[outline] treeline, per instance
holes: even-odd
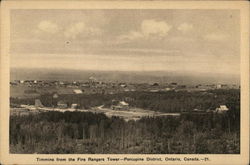
[[[82,112],[46,112],[35,115],[23,116],[10,116],[10,153],[28,153],[51,154],[77,153],[78,154],[124,154],[128,153],[133,154],[218,154],[216,153],[225,154],[239,154],[240,150],[240,136],[239,127],[233,124],[229,114],[210,114],[206,115],[190,114],[183,115],[180,117],[165,117],[143,118],[137,121],[130,121],[126,122],[122,119],[117,117],[108,118],[103,114],[98,114]]]
[[[78,103],[80,107],[87,109],[94,106],[104,105],[108,108],[111,104],[111,100],[124,100],[130,104],[130,106],[135,107],[157,111],[166,112],[176,112],[191,111],[196,108],[203,110],[213,109],[213,110],[221,105],[227,105],[231,109],[239,110],[240,102],[240,90],[234,89],[228,90],[213,90],[205,92],[193,92],[181,91],[177,92],[173,91],[165,92],[155,92],[157,93],[150,92],[141,92],[137,91],[133,92],[126,92],[114,94],[88,94],[90,95],[82,94],[77,94],[59,95],[59,97],[55,99],[52,94],[47,94],[41,95],[40,99],[43,105],[50,107],[57,106],[57,102],[60,100],[64,101],[69,106],[73,103]],[[34,104],[35,98],[17,99],[19,98],[11,98],[11,103],[16,104]]]

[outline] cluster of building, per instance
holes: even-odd
[[[35,87],[33,88],[40,87],[53,87],[66,89],[70,89],[73,95],[74,94],[80,94],[84,93],[88,94],[93,93],[112,94],[124,92],[142,91],[153,92],[157,92],[178,91],[190,91],[188,92],[197,91],[203,91],[217,89],[239,89],[240,87],[239,85],[233,84],[232,85],[226,84],[211,84],[203,85],[205,84],[191,85],[187,85],[179,84],[175,82],[169,83],[160,83],[162,84],[156,83],[128,83],[122,82],[124,83],[114,82],[105,82],[97,81],[95,77],[90,77],[88,81],[84,82],[78,81],[74,81],[70,82],[66,81],[60,81],[38,80],[17,80],[10,82],[11,87],[12,86],[22,86]]]
[[[22,105],[21,104],[19,108],[11,108],[11,112],[10,110],[11,115],[16,115],[20,116],[24,115],[28,115],[31,113],[35,114],[40,112],[47,111],[57,111],[61,112],[70,111],[76,111],[91,112],[93,111],[91,109],[87,110],[78,109],[79,105],[75,103],[70,105],[72,106],[70,108],[66,103],[62,101],[58,101],[57,106],[58,107],[44,107],[39,99],[35,99],[35,105]],[[104,113],[108,116],[118,115],[121,117],[132,117],[134,121],[135,120],[140,119],[140,117],[139,113],[135,112],[134,117],[132,114],[126,115],[128,114],[124,114],[125,111],[129,111],[126,113],[130,113],[130,107],[128,102],[122,101],[112,100],[112,105],[110,106],[110,110],[105,109],[105,111],[94,111],[92,112],[98,113]],[[166,113],[166,115],[172,115],[170,114],[176,115],[178,116],[182,114],[184,115],[190,113],[198,114],[202,114],[206,115],[207,113],[211,113],[224,114],[229,111],[229,108],[225,105],[221,105],[214,110],[210,110],[204,111],[205,110],[193,109],[195,110],[189,112],[173,113]],[[143,115],[145,116],[147,112],[146,110]],[[158,113],[154,112],[153,116],[154,116]],[[160,116],[165,115],[163,112]],[[122,111],[123,113],[119,114],[120,112],[118,111]],[[112,110],[115,114],[111,113]],[[133,114],[133,109],[132,112]]]

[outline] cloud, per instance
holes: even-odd
[[[192,30],[193,29],[193,25],[188,23],[184,23],[180,24],[177,28],[178,30],[184,33],[185,33]]]
[[[214,33],[210,33],[212,34],[208,34],[204,36],[204,39],[210,41],[225,41],[230,37],[228,35],[224,34]]]
[[[41,31],[53,34],[58,32],[59,30],[59,29],[58,25],[50,21],[42,21],[38,24],[37,28],[38,26],[39,31]]]
[[[138,39],[143,37],[143,34],[139,32],[134,31],[130,31],[128,34],[119,36],[119,39],[124,40],[133,40]]]
[[[156,21],[152,19],[150,20],[144,20],[141,25],[141,31],[143,35],[147,37],[153,35],[163,37],[167,35],[167,34],[171,28],[172,27],[165,22],[163,21]]]
[[[102,32],[103,31],[98,28],[96,28],[85,26],[87,25],[83,22],[79,22],[72,24],[68,27],[66,28],[64,32],[64,36],[67,38],[75,39],[77,37],[81,35],[82,36],[91,36],[100,35]]]
[[[140,29],[137,31],[131,31],[124,35],[122,35],[118,36],[119,43],[124,42],[128,42],[132,40],[142,39],[142,38],[146,39],[153,38],[161,38],[167,36],[168,32],[171,30],[172,26],[167,24],[165,21],[158,21],[151,19],[147,20],[143,20],[141,24]]]
[[[78,22],[80,23],[76,23],[69,26],[64,32],[65,37],[70,38],[74,38],[79,34],[83,32],[85,28],[85,24],[82,22]]]

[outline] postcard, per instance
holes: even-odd
[[[135,164],[249,164],[249,3],[245,1],[56,1],[2,1],[1,6],[1,79],[0,126],[1,136],[0,163],[8,164]]]

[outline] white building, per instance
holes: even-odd
[[[118,101],[120,102],[116,105],[112,105],[111,108],[111,109],[116,110],[128,110],[129,108],[129,104],[124,101]]]
[[[217,89],[221,89],[222,85],[221,84],[217,84],[216,87]]]
[[[220,107],[218,108],[216,108],[216,112],[220,113],[227,112],[229,110],[226,105],[220,105]]]
[[[82,94],[83,93],[82,90],[78,89],[74,89],[73,92],[76,94]]]
[[[59,108],[64,109],[68,107],[66,103],[64,101],[60,100],[59,102],[58,100],[57,107]]]
[[[73,109],[77,109],[78,108],[78,104],[77,103],[73,103],[72,105],[71,103],[71,108]]]

